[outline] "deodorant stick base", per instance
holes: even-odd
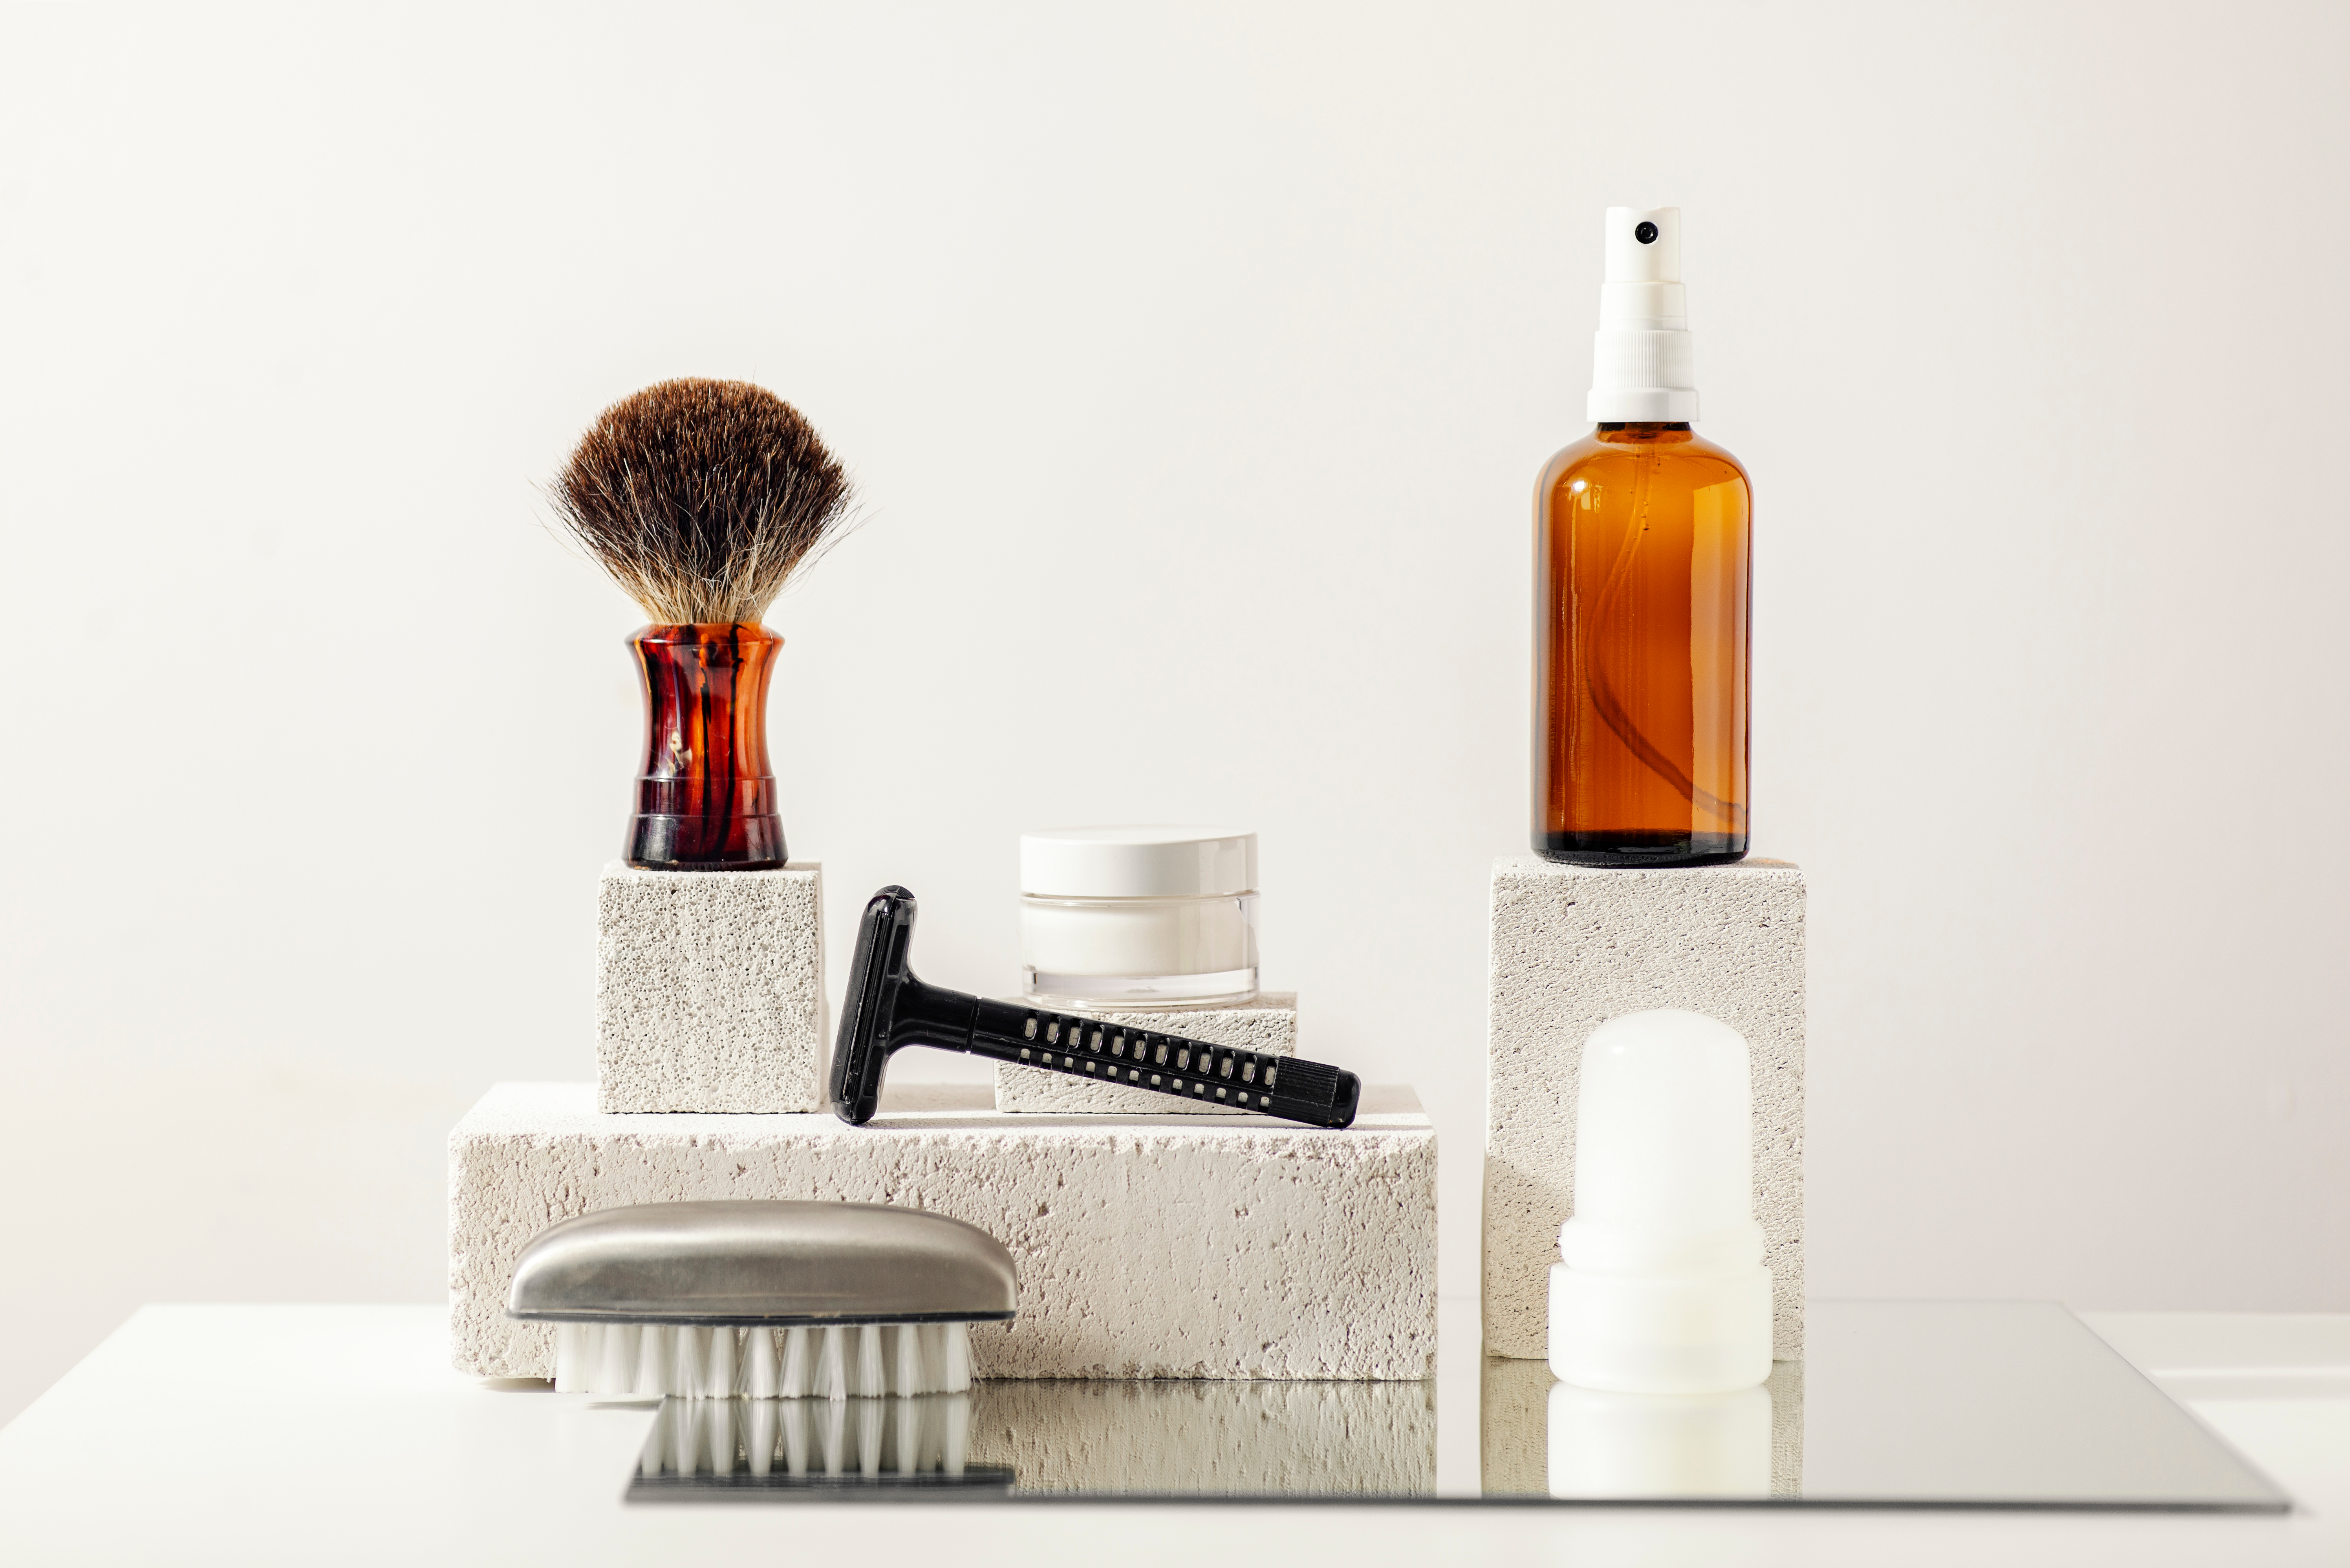
[[[1772,1371],[1770,1272],[1759,1266],[1732,1274],[1697,1278],[1607,1276],[1580,1272],[1560,1262],[1550,1270],[1548,1364],[1562,1381],[1589,1389],[1648,1394],[1714,1394],[1752,1386],[1766,1381]]]

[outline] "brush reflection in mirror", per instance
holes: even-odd
[[[938,1394],[912,1397],[746,1400],[665,1398],[639,1462],[637,1483],[754,1485],[763,1482],[916,1480],[1008,1484],[1009,1471],[970,1465],[971,1396]]]
[[[1000,1380],[976,1384],[969,1394],[786,1400],[667,1399],[642,1454],[631,1495],[698,1491],[952,1485],[1014,1487],[1022,1493],[1076,1493],[1103,1496],[1390,1496],[1434,1493],[1436,1416],[1432,1385],[1419,1383]]]
[[[1690,1395],[1631,1394],[1588,1389],[1560,1382],[1549,1389],[1547,1420],[1547,1490],[1554,1498],[1766,1498],[1772,1495],[1773,1413],[1769,1392],[1761,1385],[1723,1394]]]

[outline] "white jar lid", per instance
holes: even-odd
[[[1220,826],[1129,826],[1052,829],[1021,836],[1021,884],[1024,894],[1078,898],[1202,897],[1253,892],[1256,888],[1256,836],[1253,831]]]

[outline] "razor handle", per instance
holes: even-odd
[[[1356,1075],[1321,1063],[1252,1052],[1086,1017],[976,998],[970,1053],[1076,1077],[1176,1096],[1200,1105],[1262,1114],[1318,1127],[1349,1127],[1357,1112],[1361,1084]]]
[[[1197,1106],[1263,1115],[1330,1129],[1351,1127],[1358,1110],[1360,1082],[1355,1074],[1321,1063],[1261,1054],[1086,1017],[988,999],[923,982],[907,962],[916,900],[904,888],[889,886],[869,899],[862,919],[829,1078],[834,1112],[853,1126],[867,1123],[876,1112],[888,1057],[905,1045],[929,1046],[1186,1099]]]

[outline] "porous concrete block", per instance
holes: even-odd
[[[985,1085],[893,1085],[868,1126],[851,1127],[832,1116],[600,1115],[587,1084],[497,1085],[450,1135],[452,1359],[460,1369],[482,1376],[549,1376],[552,1333],[503,1315],[515,1262],[530,1240],[559,1219],[627,1204],[716,1199],[793,1199],[886,1203],[931,1210],[977,1225],[1012,1249],[1020,1272],[1018,1318],[973,1330],[974,1370],[989,1377],[1418,1379],[1432,1375],[1436,1345],[1436,1137],[1410,1090],[1367,1088],[1354,1128],[1322,1130],[1254,1116],[1115,1117],[998,1114]]]
[[[1218,1007],[1124,1011],[1062,1009],[1120,1027],[1149,1031],[1263,1054],[1292,1057],[1297,1054],[1296,994],[1264,992],[1246,1003]],[[996,1109],[1007,1113],[1149,1115],[1163,1113],[1215,1115],[1217,1107],[1131,1087],[1121,1087],[1013,1064],[998,1064],[995,1069]]]
[[[1557,1259],[1557,1231],[1572,1212],[1577,1081],[1583,1044],[1596,1026],[1625,1012],[1668,1007],[1692,1010],[1737,1028],[1752,1047],[1756,1217],[1766,1236],[1765,1262],[1773,1274],[1773,1357],[1796,1361],[1803,1355],[1803,1194],[1805,892],[1801,870],[1791,863],[1752,859],[1724,867],[1638,870],[1580,868],[1527,857],[1499,859],[1492,873],[1489,992],[1488,1123],[1483,1189],[1482,1303],[1485,1348],[1493,1355],[1540,1359],[1546,1355],[1548,1269]]]
[[[606,1112],[806,1112],[825,1107],[824,1074],[829,1045],[823,974],[820,867],[809,862],[765,871],[707,872],[647,871],[615,861],[603,869],[598,904],[597,1107]]]

